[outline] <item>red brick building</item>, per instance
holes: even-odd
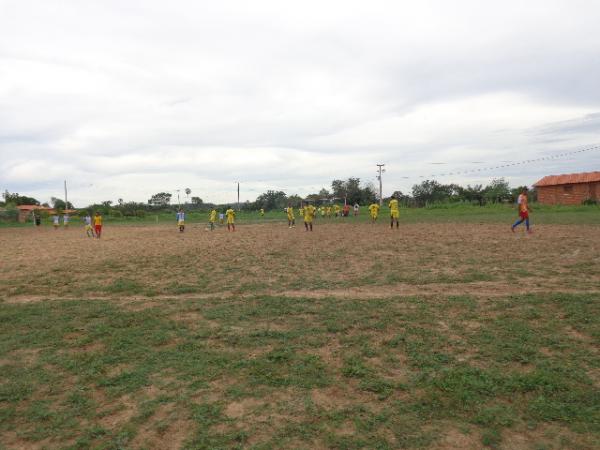
[[[539,203],[546,204],[579,205],[584,201],[590,199],[600,201],[600,171],[594,172],[546,176],[533,185],[537,188],[537,198]]]
[[[37,205],[17,205],[18,215],[18,222],[25,222],[31,218],[33,211],[46,211],[50,214],[54,213],[54,209],[46,207]]]

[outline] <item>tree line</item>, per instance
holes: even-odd
[[[413,186],[410,193],[404,193],[398,189],[393,194],[404,206],[415,207],[423,207],[435,204],[462,202],[482,206],[491,203],[505,203],[514,202],[523,188],[523,185],[512,189],[504,178],[493,179],[486,187],[480,184],[463,186],[456,184],[443,184],[435,180],[426,180]],[[367,205],[379,200],[374,183],[361,183],[360,178],[351,177],[345,180],[336,179],[332,181],[329,189],[325,188],[304,197],[297,195],[288,195],[283,191],[270,190],[258,196],[254,202],[247,201],[239,205],[241,210],[276,210],[285,208],[290,204],[296,208],[307,201],[317,205],[340,203]],[[121,197],[115,202],[109,200],[91,204],[81,210],[85,211],[98,211],[106,215],[129,217],[142,217],[151,212],[174,211],[181,205],[188,211],[206,211],[213,208],[222,209],[234,203],[224,204],[205,203],[200,197],[190,195],[192,191],[188,188],[181,192],[186,194],[181,203],[170,192],[160,192],[153,195],[145,202],[124,201]],[[58,211],[66,209],[74,209],[72,204],[65,205],[64,200],[52,196],[50,204],[46,203],[41,204],[38,200],[32,197],[11,193],[6,190],[2,195],[1,207],[10,208],[25,204],[32,204],[51,207]],[[536,201],[536,190],[530,190],[531,201]],[[382,200],[388,201],[389,197]]]

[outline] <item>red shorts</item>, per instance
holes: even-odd
[[[102,225],[95,225],[95,230],[96,234],[100,234],[102,229]]]
[[[528,211],[521,211],[520,210],[519,215],[522,220],[525,220],[529,218]]]

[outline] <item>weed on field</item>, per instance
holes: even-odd
[[[120,306],[109,300],[53,301],[0,305],[1,336],[0,433],[5,447],[89,448],[479,448],[596,448],[600,443],[600,353],[600,304],[596,295],[547,294],[484,299],[473,297],[403,297],[376,299],[249,297],[244,299],[150,300]]]

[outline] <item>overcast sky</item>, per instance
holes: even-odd
[[[155,192],[189,188],[206,201],[234,202],[236,181],[240,181],[242,200],[251,199],[270,188],[290,194],[307,194],[329,186],[332,179],[353,176],[375,183],[376,163],[385,163],[384,195],[398,189],[409,192],[412,185],[433,175],[538,158],[600,144],[600,1],[444,1],[186,1],[0,1],[0,189],[34,196],[44,202],[61,193],[66,178],[75,207],[102,200],[146,201]],[[600,149],[567,157],[465,175],[439,176],[439,182],[484,183],[502,175],[513,184],[531,184],[546,174],[600,170]]]

